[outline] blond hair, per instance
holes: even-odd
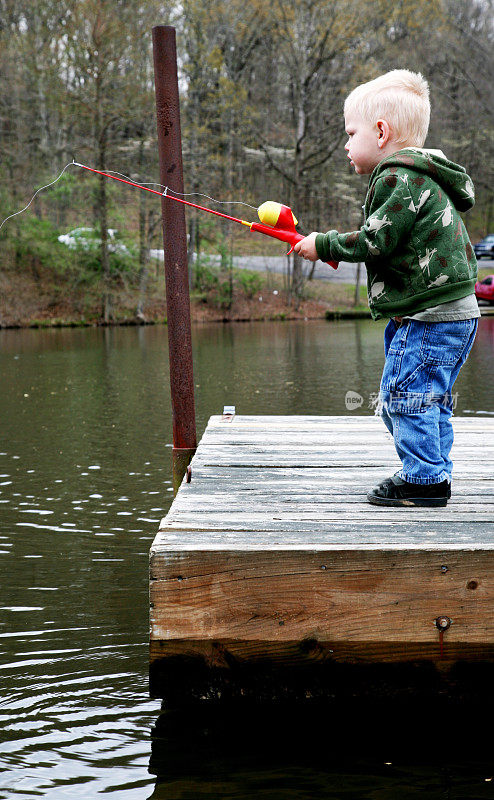
[[[390,71],[369,82],[357,86],[347,97],[344,106],[344,113],[355,112],[367,122],[374,126],[381,117],[390,124],[394,141],[409,146],[421,147],[425,141],[429,125],[430,113],[429,90],[427,80],[420,74],[403,69]]]

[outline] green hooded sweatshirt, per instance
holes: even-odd
[[[429,151],[418,148],[405,148],[384,159],[376,166],[371,175],[364,207],[364,225],[359,231],[339,234],[335,229],[316,237],[316,248],[320,259],[366,263],[369,307],[374,320],[417,313],[430,307],[473,294],[477,275],[477,262],[466,230],[459,213],[469,210],[474,204],[474,186],[464,168],[447,160],[441,151]]]

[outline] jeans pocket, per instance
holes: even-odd
[[[386,399],[391,412],[408,414],[417,413],[423,413],[429,409],[431,405],[433,375],[436,368],[428,364],[409,363],[405,359],[393,385],[389,387],[389,392]]]
[[[471,335],[475,320],[468,319],[458,321],[426,323],[420,351],[420,356],[425,363],[444,366],[453,366],[459,361]]]

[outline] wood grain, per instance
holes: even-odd
[[[232,663],[256,663],[262,659],[284,665],[330,660],[399,662],[428,659],[440,660],[437,616],[448,616],[453,622],[444,635],[445,652],[450,660],[494,659],[494,420],[453,417],[455,437],[453,495],[445,509],[371,507],[365,498],[368,490],[401,467],[392,439],[376,416],[312,417],[236,416],[230,424],[212,416],[192,463],[192,483],[183,483],[154,541],[150,554],[151,660],[198,658],[207,668],[229,669]]]
[[[276,551],[169,552],[165,562],[153,563],[151,573],[152,639],[205,639],[228,638],[259,641],[301,640],[308,637],[323,641],[383,641],[436,642],[439,635],[434,620],[443,614],[454,620],[447,637],[451,642],[494,643],[494,549],[488,553],[475,551],[361,551],[355,549],[336,552]]]

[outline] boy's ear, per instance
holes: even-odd
[[[391,133],[389,124],[385,119],[380,119],[377,121],[378,137],[378,147],[382,148],[386,145],[390,138],[390,133]]]

